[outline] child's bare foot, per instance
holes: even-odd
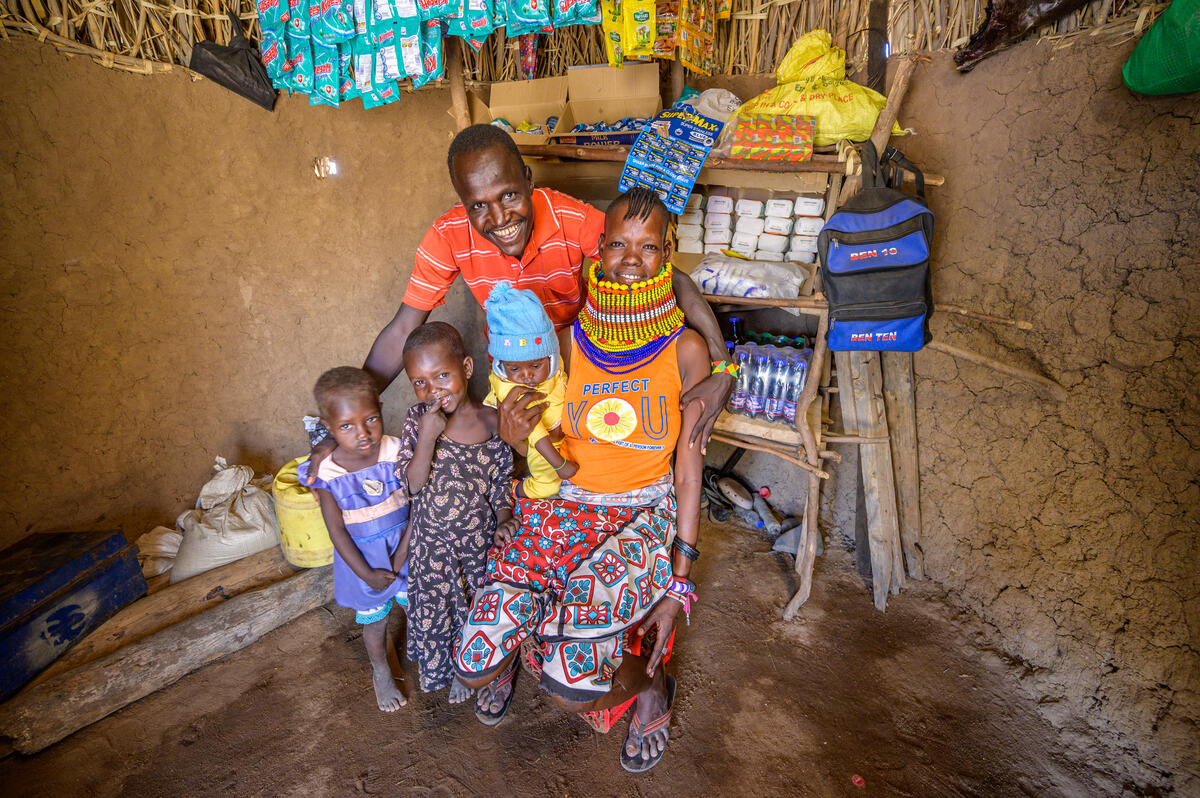
[[[385,666],[381,668],[373,668],[373,683],[379,710],[386,712],[393,712],[406,704],[406,699],[398,688],[389,667]]]
[[[462,702],[469,698],[475,691],[460,682],[456,677],[451,684],[449,694],[449,704],[457,704]]]

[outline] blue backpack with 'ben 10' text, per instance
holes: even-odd
[[[819,233],[818,248],[823,283],[830,309],[828,340],[830,350],[917,351],[931,339],[928,322],[933,309],[929,264],[934,217],[924,201],[924,176],[906,157],[889,146],[881,159],[869,140],[862,145],[862,189],[831,216]],[[913,196],[900,190],[906,170],[914,175],[917,193]]]

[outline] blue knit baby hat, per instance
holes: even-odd
[[[539,299],[532,291],[513,288],[509,281],[500,281],[493,288],[484,305],[489,335],[488,353],[495,361],[530,361],[557,354],[559,349],[556,332]]]

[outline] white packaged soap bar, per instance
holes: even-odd
[[[816,258],[816,252],[801,251],[792,249],[794,250],[789,250],[786,256],[786,260],[795,262],[806,263],[814,263]]]
[[[742,216],[738,216],[735,223],[734,231],[742,234],[742,232],[755,235],[761,234],[764,230],[764,219],[758,217]]]
[[[769,233],[785,235],[792,232],[792,221],[791,217],[766,216],[764,220],[764,227],[763,231]]]
[[[798,197],[794,203],[794,214],[798,216],[819,216],[823,213],[825,205],[824,199],[811,197]]]
[[[765,213],[767,217],[781,217],[788,218],[792,216],[794,212],[794,201],[786,199],[771,199],[766,202],[765,207]]]
[[[681,238],[678,243],[678,251],[682,253],[701,254],[704,250],[704,245],[701,239],[697,238]]]
[[[687,238],[694,238],[698,239],[703,237],[704,229],[700,224],[684,224],[682,223],[677,226],[677,235],[680,239]]]
[[[742,199],[737,201],[736,206],[736,211],[739,216],[744,216],[759,217],[763,215],[764,204],[762,201],[749,199]]]
[[[708,198],[705,208],[707,213],[718,213],[731,214],[734,209],[734,202],[732,198],[724,195],[713,195]]]
[[[765,233],[758,237],[757,249],[772,252],[781,255],[788,249],[788,236]]]
[[[685,210],[678,218],[678,223],[681,225],[689,224],[696,225],[702,225],[704,218],[703,212],[699,210]]]
[[[716,244],[724,246],[729,244],[733,234],[731,230],[727,228],[706,228],[704,235],[704,239],[705,244]]]
[[[737,251],[751,256],[757,248],[760,236],[757,234],[746,232],[736,232],[732,238],[732,248]]]
[[[725,212],[718,212],[711,209],[705,213],[704,221],[704,225],[707,230],[717,229],[732,230],[732,214]]]
[[[685,211],[698,211],[702,209],[704,204],[704,196],[699,193],[691,193],[688,198],[685,205]]]
[[[818,236],[825,222],[821,217],[799,216],[795,220],[792,232],[797,235],[808,236]]]
[[[758,261],[775,262],[781,262],[784,260],[782,253],[772,252],[760,249],[754,253],[754,260]]]
[[[793,235],[790,241],[790,249],[799,251],[812,252],[816,253],[818,240],[817,236]]]
[[[727,244],[706,244],[704,247],[704,253],[707,254],[721,253],[727,248]]]

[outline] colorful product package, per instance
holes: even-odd
[[[622,40],[625,58],[648,58],[654,55],[654,45],[656,37],[656,0],[621,0],[621,6],[623,23]]]
[[[493,17],[492,0],[458,0],[458,8],[451,14],[443,18],[446,26],[445,35],[458,37],[469,44],[477,53],[486,38],[493,31]]]
[[[355,36],[358,37],[366,36],[368,32],[368,23],[371,13],[368,0],[352,0],[355,25]]]
[[[288,54],[288,74],[290,86],[293,90],[306,94],[312,91],[313,83],[313,69],[311,43],[308,37],[300,37],[287,34],[286,38]]]
[[[556,29],[569,26],[595,24],[599,21],[599,5],[598,0],[552,0],[553,16],[553,25]]]
[[[309,0],[310,36],[316,41],[331,45],[352,39],[355,35],[355,25],[353,0]]]
[[[382,85],[390,81],[395,81],[405,76],[401,66],[401,54],[398,47],[396,26],[391,25],[377,27],[374,33],[368,37],[374,56],[374,68],[372,83]]]
[[[295,37],[309,37],[309,24],[308,0],[287,0],[288,4],[287,17],[287,35]]]
[[[415,78],[423,76],[425,72],[423,61],[421,38],[422,38],[422,23],[418,17],[411,17],[396,21],[394,28],[395,34],[394,43],[400,73],[397,77],[409,76]]]
[[[674,60],[678,37],[680,0],[659,0],[656,4],[655,42],[653,48],[653,57]]]
[[[731,135],[730,157],[759,160],[799,162],[808,160],[812,157],[814,132],[814,118],[807,116],[759,114],[740,110],[731,120],[734,124]]]
[[[398,101],[400,97],[399,89],[395,81],[387,81],[389,82],[380,83],[376,89],[362,94],[362,100],[364,108],[369,109],[392,103]]]
[[[552,13],[551,6],[552,0],[503,0],[506,6],[506,36],[514,37],[530,33],[535,33],[552,27]]]
[[[354,69],[353,48],[353,42],[344,42],[338,45],[338,72],[339,102],[345,102],[360,96],[362,91],[358,88]]]
[[[697,177],[722,127],[722,122],[699,114],[690,105],[680,104],[661,112],[644,129],[631,149],[619,182],[619,190],[623,192],[637,184],[650,188],[658,193],[672,213],[678,214],[683,212]]]
[[[624,28],[621,10],[622,0],[600,0],[602,33],[609,67],[622,67],[624,59],[624,49],[622,41]]]
[[[289,87],[286,67],[287,59],[285,35],[281,30],[263,27],[260,51],[262,61],[273,86],[278,89],[285,89]]]
[[[453,16],[463,0],[415,0],[416,2],[421,19],[425,21],[445,18]]]
[[[428,83],[441,80],[443,76],[442,24],[439,20],[434,19],[422,23],[421,46],[424,74],[413,78],[413,89],[420,88]]]
[[[288,19],[288,7],[287,0],[258,0],[256,7],[260,22],[260,26],[264,32],[268,29],[279,31],[284,27]]]
[[[313,57],[313,90],[309,96],[311,105],[320,104],[325,104],[337,107],[339,103],[338,72],[338,46],[327,44],[315,39],[311,41]]]

